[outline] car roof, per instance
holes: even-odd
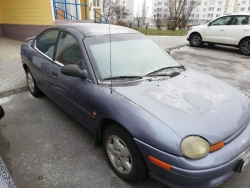
[[[228,15],[245,15],[250,16],[250,13],[246,12],[239,12],[235,13],[227,14]]]
[[[70,23],[72,24],[68,24],[58,25],[50,28],[55,28],[66,27],[73,28],[79,31],[85,36],[93,36],[100,35],[117,34],[132,34],[139,33],[138,31],[125,27],[115,25],[111,25],[110,23],[110,33],[109,30],[109,24],[88,23],[87,23]]]

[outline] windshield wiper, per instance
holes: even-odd
[[[172,77],[176,76],[180,74],[180,72],[173,72],[169,74],[164,73],[158,74],[153,74],[147,75],[148,77],[161,76],[167,76]]]
[[[182,69],[186,70],[186,67],[182,65],[177,65],[179,66],[174,66],[164,67],[151,72],[145,75],[148,76],[154,73],[159,72],[163,70],[170,69],[178,68],[182,68]],[[163,76],[164,74],[161,75],[160,73],[159,75]],[[167,75],[166,73],[165,75]]]
[[[114,80],[121,79],[127,79],[125,78],[132,79],[143,79],[143,77],[141,76],[116,76],[112,77],[108,77],[103,79],[104,80],[112,80],[110,79]]]

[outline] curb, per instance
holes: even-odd
[[[2,98],[12,95],[25,92],[28,91],[28,86],[24,86],[17,88],[13,89],[0,93],[0,98]]]
[[[167,49],[170,51],[183,47],[188,46],[188,44],[184,44],[182,45],[177,46],[170,48]]]

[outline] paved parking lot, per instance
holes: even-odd
[[[11,174],[15,183],[18,188],[35,187],[35,188],[54,187],[62,188],[71,187],[99,187],[152,188],[161,188],[166,187],[150,178],[148,178],[142,182],[137,184],[129,184],[123,181],[116,176],[109,167],[104,155],[102,147],[94,148],[94,136],[53,103],[52,101],[45,96],[38,98],[32,97],[27,91],[16,95],[5,98],[1,98],[0,101],[6,112],[6,116],[0,121],[0,155],[5,163]],[[185,66],[213,75],[222,80],[240,89],[244,92],[250,95],[250,62],[249,57],[243,56],[238,53],[238,49],[218,46],[213,47],[193,48],[189,46],[177,49],[171,52],[173,58]],[[222,188],[246,188],[250,187],[250,165],[242,174],[238,174],[228,181],[217,187]]]

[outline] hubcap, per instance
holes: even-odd
[[[242,46],[242,52],[246,54],[250,54],[250,41],[245,42]]]
[[[199,36],[194,36],[192,39],[192,41],[193,45],[198,46],[200,44],[201,40]]]
[[[132,170],[132,159],[129,151],[125,143],[118,137],[114,135],[110,135],[107,140],[106,147],[109,158],[113,165],[120,173],[125,174],[129,174]]]
[[[34,92],[34,83],[33,78],[30,72],[28,72],[27,75],[27,80],[28,86],[31,92]]]

